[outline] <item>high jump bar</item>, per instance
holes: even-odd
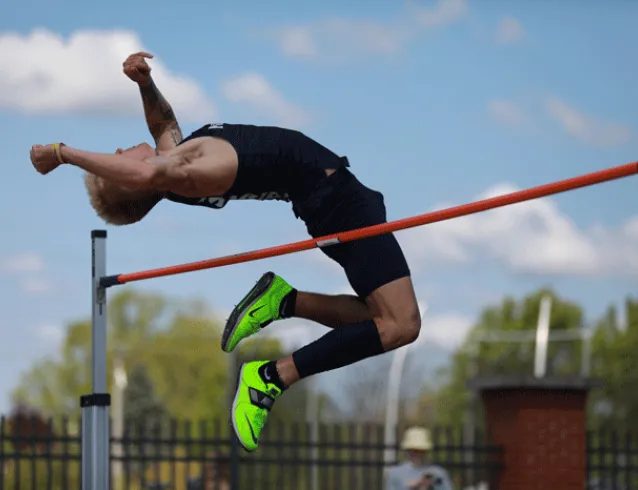
[[[492,209],[539,198],[638,174],[638,161],[522,190],[499,196],[389,222],[349,231],[272,247],[200,261],[138,272],[105,276],[100,279],[100,286],[106,288],[131,282],[242,263],[308,250],[316,247],[320,248],[433,223],[443,221]]]

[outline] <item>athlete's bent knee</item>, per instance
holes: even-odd
[[[402,339],[404,343],[401,345],[406,345],[416,341],[420,333],[421,327],[421,318],[419,312],[418,307],[415,307],[407,316],[405,320],[402,323]]]
[[[405,312],[400,316],[389,319],[379,318],[377,322],[383,345],[386,350],[392,350],[409,344],[417,340],[421,329],[421,320],[418,308],[415,304],[415,307],[409,311]]]
[[[415,313],[411,316],[409,321],[406,324],[405,332],[405,336],[406,344],[411,343],[417,340],[419,336],[421,329],[421,318],[419,314],[417,309]]]

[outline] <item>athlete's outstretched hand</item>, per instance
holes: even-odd
[[[34,167],[40,174],[44,175],[56,169],[60,164],[59,158],[56,154],[54,146],[50,144],[45,146],[39,145],[33,145],[30,152],[31,161]]]
[[[138,52],[130,55],[123,63],[123,71],[130,79],[142,86],[147,85],[151,82],[151,68],[147,63],[145,58],[153,59],[153,55],[146,52]]]

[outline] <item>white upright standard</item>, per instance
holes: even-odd
[[[94,230],[91,233],[92,251],[92,394],[81,396],[82,420],[82,490],[109,490],[110,448],[109,414],[110,396],[107,392],[106,335],[106,289],[100,285],[100,279],[106,275],[106,230]]]

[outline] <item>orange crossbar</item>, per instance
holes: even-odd
[[[638,161],[603,170],[487,199],[377,225],[326,236],[253,251],[195,262],[138,272],[103,277],[100,282],[103,287],[160,277],[248,262],[302,251],[317,247],[323,247],[388,233],[463,216],[517,203],[638,174]]]

